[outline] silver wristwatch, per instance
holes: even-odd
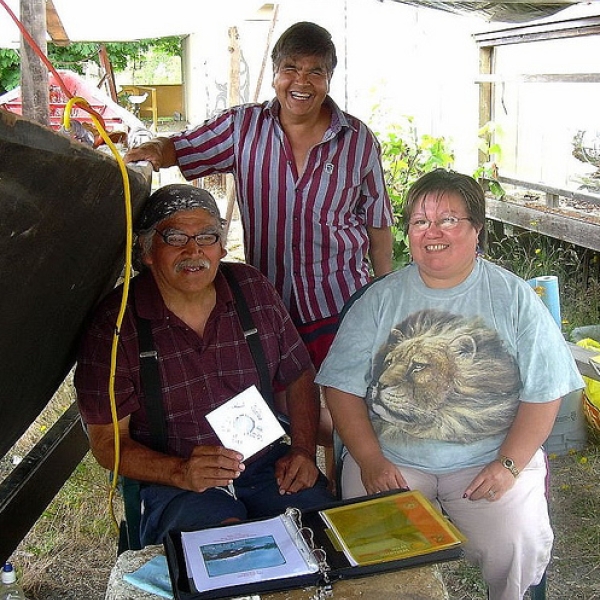
[[[504,467],[510,471],[515,478],[519,475],[520,471],[515,465],[514,461],[510,458],[502,455],[498,459],[502,465]]]

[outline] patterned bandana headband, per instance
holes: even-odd
[[[147,200],[137,224],[136,229],[137,233],[143,233],[152,229],[159,223],[178,212],[200,208],[205,210],[222,223],[218,206],[214,198],[208,191],[186,184],[170,184],[156,190]]]

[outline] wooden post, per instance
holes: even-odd
[[[265,72],[269,54],[269,50],[278,15],[279,5],[275,4],[266,43],[260,70],[253,100],[254,102],[258,102],[260,95],[264,73]]]
[[[21,36],[21,81],[22,113],[24,117],[46,126],[50,124],[49,103],[48,70],[35,51]],[[47,55],[46,31],[46,6],[44,0],[20,0],[21,22],[44,54]]]
[[[229,106],[234,106],[240,103],[240,55],[239,36],[237,27],[232,27],[228,29],[229,35],[230,69],[228,96],[228,102]]]
[[[111,62],[104,44],[100,44],[98,51],[99,60],[104,72],[104,76],[106,79],[111,99],[115,102],[118,102],[118,99],[115,80]]]
[[[479,85],[479,126],[480,128],[493,119],[493,84],[490,82],[481,82]],[[493,46],[485,46],[480,48],[479,53],[479,72],[483,75],[489,75],[492,73],[493,61]],[[487,154],[481,151],[479,153],[479,163],[482,164],[489,160]]]
[[[230,73],[228,91],[228,102],[229,106],[234,106],[240,103],[240,54],[239,37],[237,27],[230,27],[229,30]],[[226,175],[226,193],[227,203],[225,219],[226,220],[225,231],[225,238],[226,240],[229,225],[233,216],[236,203],[236,194],[235,183],[231,174]]]

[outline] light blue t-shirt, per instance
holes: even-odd
[[[477,259],[474,269],[464,282],[450,289],[432,289],[424,284],[414,264],[374,282],[353,304],[343,319],[330,351],[317,376],[316,382],[365,398],[372,422],[386,457],[398,465],[418,468],[428,472],[441,473],[488,463],[497,457],[498,450],[513,420],[520,401],[542,403],[552,401],[584,385],[570,350],[552,316],[537,294],[525,281],[504,269],[483,259]]]

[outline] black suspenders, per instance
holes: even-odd
[[[134,301],[132,305],[137,324],[140,364],[140,374],[141,384],[146,400],[146,409],[150,427],[152,449],[165,453],[167,446],[166,423],[162,398],[158,360],[158,354],[155,348],[152,334],[150,321],[137,315]],[[267,403],[273,409],[274,396],[263,347],[245,298],[237,281],[228,263],[221,263],[221,271],[226,278],[234,296],[235,307],[258,373],[260,382],[260,391]]]
[[[273,409],[274,398],[270,375],[267,366],[263,347],[258,332],[251,315],[245,298],[242,292],[239,284],[230,268],[228,263],[222,263],[221,268],[233,293],[236,310],[256,367],[258,373],[260,384],[260,392],[269,406]]]
[[[135,309],[135,302],[133,306],[137,324],[140,364],[140,374],[141,384],[146,400],[145,404],[150,428],[151,440],[151,445],[154,450],[165,453],[167,448],[167,440],[166,423],[162,398],[159,369],[158,368],[158,353],[155,351],[150,320],[140,317]]]

